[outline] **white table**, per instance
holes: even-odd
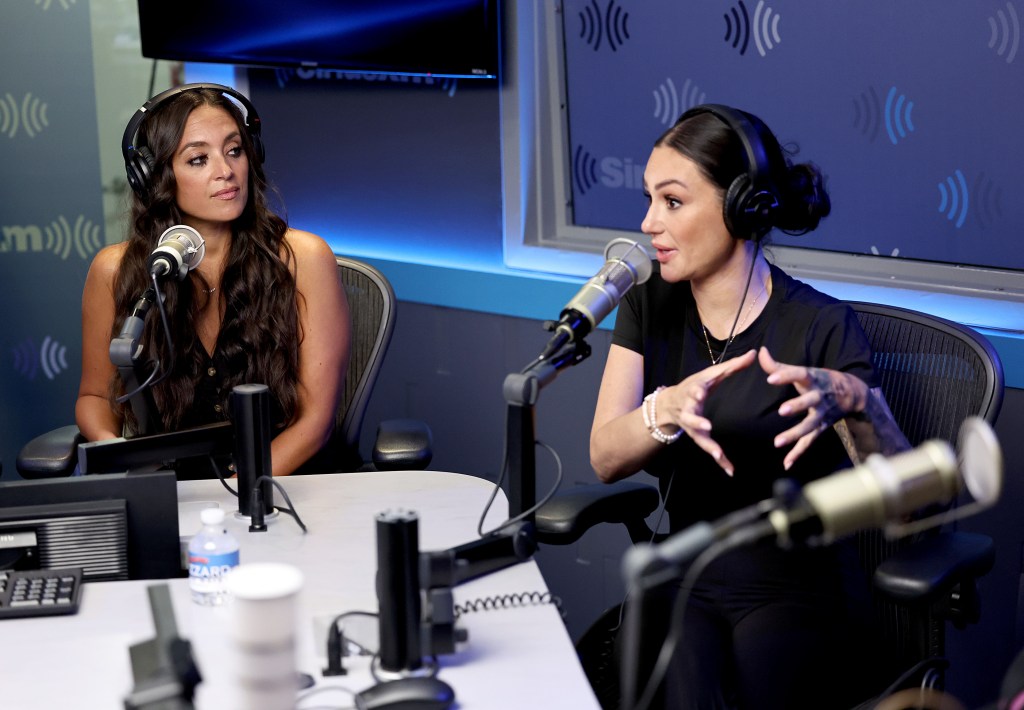
[[[418,471],[314,475],[280,480],[310,532],[304,535],[289,515],[276,516],[265,533],[248,533],[247,522],[236,518],[237,502],[217,481],[178,482],[178,492],[183,536],[197,531],[200,507],[217,504],[229,512],[227,523],[241,542],[241,564],[263,561],[284,562],[300,568],[306,581],[300,599],[298,666],[315,677],[316,687],[337,686],[357,691],[372,685],[368,657],[347,657],[348,676],[321,678],[326,653],[320,636],[332,617],[349,610],[376,611],[376,514],[394,507],[418,512],[420,551],[444,549],[476,539],[476,524],[493,484],[475,477],[442,472]],[[6,710],[119,708],[133,685],[128,647],[155,635],[146,589],[155,581],[92,583],[83,588],[81,610],[74,616],[0,621],[0,704]],[[440,657],[440,677],[454,688],[459,708],[598,708],[555,606],[535,605],[463,614],[459,623],[470,635],[454,654]],[[203,680],[196,693],[197,708],[224,710],[230,707],[231,689],[222,662],[230,650],[224,631],[230,609],[202,607],[191,603],[185,578],[168,582],[180,635],[190,640]],[[548,590],[534,562],[529,561],[454,588],[456,604],[483,597]],[[350,694],[329,691],[299,702],[297,707],[353,707]],[[505,518],[507,505],[500,492],[484,529],[488,529]],[[275,493],[276,504],[285,502]]]

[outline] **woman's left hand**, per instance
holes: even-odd
[[[768,383],[781,386],[793,384],[799,395],[783,403],[778,410],[781,416],[792,416],[807,412],[799,423],[776,437],[774,443],[777,449],[794,443],[783,462],[786,471],[822,432],[851,413],[862,411],[868,398],[868,389],[866,384],[858,378],[835,370],[783,364],[774,360],[766,348],[761,347],[758,356],[759,363],[768,376]]]

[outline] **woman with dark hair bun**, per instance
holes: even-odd
[[[325,447],[332,433],[349,352],[350,326],[347,303],[332,250],[319,236],[291,228],[268,204],[258,120],[244,114],[229,96],[234,90],[214,85],[190,85],[156,96],[137,116],[137,135],[126,128],[126,165],[133,191],[127,240],[102,249],[95,257],[87,277],[83,297],[83,370],[76,410],[77,425],[89,441],[137,433],[139,425],[130,406],[117,401],[126,390],[109,357],[108,346],[141,295],[152,285],[148,261],[164,231],[175,225],[193,227],[205,241],[205,255],[184,280],[164,279],[161,284],[168,318],[169,338],[157,313],[149,314],[141,339],[142,351],[160,373],[152,389],[159,416],[159,430],[170,431],[226,420],[230,391],[237,384],[265,384],[270,388],[273,420],[272,465],[274,476],[292,473]],[[209,469],[199,473],[178,471],[180,476],[213,475]]]
[[[673,533],[700,521],[712,521],[772,497],[775,481],[786,477],[802,484],[846,467],[873,452],[891,454],[909,448],[878,388],[867,341],[851,308],[788,275],[766,259],[762,246],[773,227],[794,235],[814,230],[831,209],[823,175],[812,163],[794,164],[771,132],[755,115],[720,105],[701,105],[687,112],[655,143],[643,177],[649,207],[641,225],[656,254],[655,274],[645,283],[629,291],[620,306],[596,406],[590,444],[591,462],[600,480],[610,483],[644,470],[657,477]],[[843,543],[825,548],[784,550],[770,540],[726,553],[712,562],[697,579],[683,619],[681,640],[661,693],[666,708],[842,708],[854,672],[843,654],[855,645],[857,566]]]

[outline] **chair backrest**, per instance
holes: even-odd
[[[393,335],[396,312],[396,298],[393,288],[385,276],[370,265],[350,258],[339,256],[337,260],[341,280],[347,296],[352,326],[349,363],[336,419],[335,444],[342,447],[340,470],[350,470],[361,463],[358,453],[360,433],[372,390]]]
[[[1000,358],[988,340],[973,329],[945,319],[898,307],[860,302],[850,302],[873,349],[873,364],[880,379],[882,391],[898,425],[914,447],[934,437],[945,440],[956,446],[960,425],[969,416],[980,416],[990,423],[994,422],[1002,403],[1004,380]],[[884,647],[891,652],[891,662],[898,667],[921,660],[915,638],[921,632],[910,628],[914,621],[905,609],[876,598],[876,610]],[[869,575],[884,560],[914,540],[887,540],[880,531],[863,531],[856,538],[862,566]],[[940,625],[926,633],[942,634]]]
[[[969,416],[980,416],[990,423],[994,422],[1002,403],[1004,380],[1000,357],[986,338],[973,329],[948,320],[903,308],[862,302],[850,302],[873,349],[873,364],[881,379],[881,388],[897,422],[912,445],[916,446],[931,438],[940,438],[955,444],[961,423]]]

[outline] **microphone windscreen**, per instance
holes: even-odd
[[[635,279],[632,285],[642,284],[650,278],[653,269],[650,256],[639,243],[625,238],[618,238],[607,243],[604,253],[605,261],[617,261],[627,265],[632,271]]]
[[[974,416],[966,419],[961,426],[958,439],[958,450],[959,466],[964,485],[976,502],[986,507],[993,505],[1000,497],[1003,479],[1003,458],[1001,448],[994,432],[989,424],[979,417]]]
[[[183,264],[189,270],[195,269],[205,256],[205,241],[196,229],[185,225],[175,225],[166,230],[158,240],[158,246],[170,241],[175,241],[184,247]]]

